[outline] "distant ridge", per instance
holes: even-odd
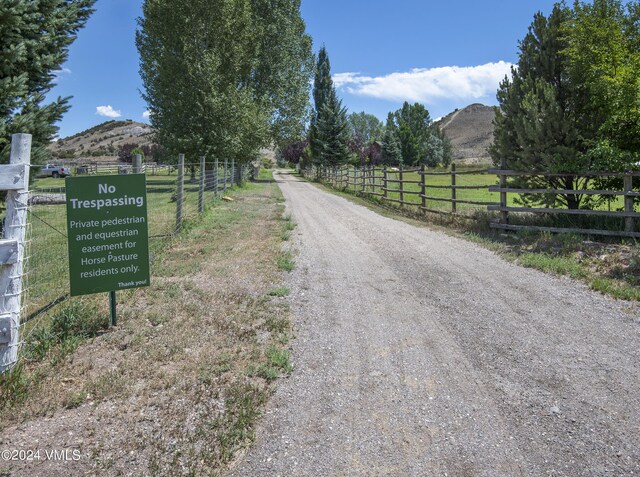
[[[464,163],[487,163],[492,162],[487,150],[493,141],[493,136],[495,112],[493,107],[476,103],[455,111],[440,119],[437,123],[453,145],[453,161]]]
[[[154,129],[147,124],[129,120],[121,121],[112,120],[105,122],[74,135],[51,143],[49,148],[54,159],[69,159],[114,160],[119,147],[125,144],[134,143],[140,146],[153,144]]]

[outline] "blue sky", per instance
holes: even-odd
[[[535,12],[539,10],[548,15],[554,4],[552,0],[531,1],[527,0],[443,1],[419,0],[302,0],[302,14],[314,42],[314,51],[326,45],[339,95],[350,112],[365,111],[384,119],[389,111],[396,110],[404,100],[423,102],[435,118],[472,103],[495,104],[495,91],[500,80],[517,59],[518,40],[524,36]],[[58,76],[58,85],[49,96],[73,96],[71,109],[60,123],[60,136],[65,137],[110,119],[131,119],[145,122],[143,115],[147,108],[139,93],[142,85],[138,72],[138,56],[134,41],[142,0],[97,0],[95,12],[70,49],[69,59]]]

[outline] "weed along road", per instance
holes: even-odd
[[[294,373],[282,382],[268,406],[253,448],[235,462],[230,476],[623,476],[640,474],[640,322],[637,305],[607,298],[576,282],[521,268],[474,244],[404,222],[386,218],[284,173],[275,174],[286,198],[288,209],[297,223],[297,269],[288,277],[295,320]]]

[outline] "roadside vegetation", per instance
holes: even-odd
[[[500,231],[489,228],[490,213],[480,210],[474,211],[465,216],[444,215],[420,212],[407,208],[403,208],[371,196],[364,196],[344,190],[337,190],[325,185],[318,185],[329,192],[342,196],[384,215],[409,221],[415,225],[432,227],[449,234],[473,241],[498,253],[505,258],[526,267],[533,268],[558,275],[566,275],[584,282],[593,289],[613,297],[627,300],[640,301],[640,246],[637,241],[630,239],[592,237],[576,234],[553,234],[545,232],[521,232],[517,233]]]
[[[283,299],[290,291],[282,284],[281,257],[287,257],[287,267],[294,264],[291,252],[284,253],[282,233],[295,227],[290,217],[284,215],[283,199],[275,182],[266,180],[229,191],[235,201],[220,203],[206,212],[202,218],[190,221],[182,233],[157,252],[152,271],[152,287],[119,293],[119,326],[107,332],[108,310],[103,296],[71,301],[43,327],[29,337],[20,366],[2,376],[0,386],[0,427],[6,436],[19,432],[11,427],[23,421],[37,422],[50,431],[64,425],[86,443],[80,451],[94,455],[95,460],[77,464],[112,473],[178,475],[186,470],[193,475],[216,475],[235,453],[252,441],[257,420],[277,378],[293,371],[289,347],[291,328],[289,307]],[[55,433],[44,435],[30,434],[42,446],[54,446]],[[114,459],[124,448],[137,454],[132,459]],[[149,416],[142,420],[131,416]],[[93,418],[83,418],[88,411]]]
[[[640,111],[637,106],[640,89],[637,79],[640,72],[640,5],[620,0],[595,0],[591,2],[558,3],[547,17],[539,12],[534,15],[529,30],[519,44],[518,63],[498,88],[494,140],[489,150],[494,165],[518,172],[501,187],[520,189],[510,194],[504,207],[517,206],[547,208],[604,210],[632,212],[621,196],[610,195],[611,191],[630,190],[635,193],[640,189],[636,177],[624,186],[622,175],[607,176],[611,172],[638,171],[640,162]],[[317,58],[313,91],[314,109],[306,141],[297,141],[284,150],[282,157],[303,167],[332,168],[353,165],[446,167],[450,163],[451,149],[423,105],[406,103],[397,111],[389,114],[386,125],[368,119],[365,113],[349,116],[337,98],[331,75],[328,55],[324,47]],[[458,235],[474,240],[525,266],[580,279],[594,289],[618,298],[640,301],[640,253],[637,241],[543,232],[507,233],[489,229],[489,219],[497,216],[460,203],[461,217],[428,214],[428,222]],[[622,223],[620,218],[580,214],[534,217],[518,211],[510,215],[511,224],[554,228],[595,229],[633,232],[630,222]],[[450,198],[450,176],[428,176],[429,196]],[[391,205],[371,196],[365,200],[353,198],[381,210],[422,219],[424,214]],[[459,189],[457,199],[498,203],[499,193]],[[496,177],[489,175],[460,175],[458,185],[497,185]],[[450,207],[448,203],[430,202],[428,208],[442,210]],[[406,192],[419,191],[419,184],[406,184]],[[405,180],[418,182],[418,174],[406,173]],[[398,200],[399,194],[391,189],[387,198]],[[410,195],[404,199],[419,202],[417,195]],[[640,196],[633,194],[636,210]]]

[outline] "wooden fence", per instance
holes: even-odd
[[[489,184],[461,183],[459,177],[468,176],[476,179],[480,175],[488,175],[488,169],[468,170],[457,170],[456,165],[452,163],[450,171],[442,171],[428,170],[425,165],[419,168],[365,167],[354,167],[317,168],[300,171],[303,175],[326,183],[336,188],[348,190],[369,196],[377,197],[384,202],[396,203],[403,207],[415,207],[421,211],[442,214],[460,214],[459,205],[482,207],[497,205],[497,202],[461,197],[459,191],[480,191],[489,192]],[[445,208],[439,207],[438,204],[449,204]]]
[[[636,219],[640,219],[640,214],[634,211],[634,200],[640,196],[640,192],[634,191],[633,182],[633,177],[640,177],[640,171],[627,171],[623,173],[607,172],[588,172],[576,174],[558,173],[545,173],[533,174],[510,170],[498,169],[493,169],[488,172],[499,176],[499,185],[490,187],[490,191],[500,193],[500,203],[496,205],[490,205],[489,210],[501,212],[499,221],[492,221],[490,225],[493,228],[507,230],[526,230],[543,231],[557,233],[579,233],[593,235],[616,236],[635,238],[640,238],[640,233],[636,231]],[[563,195],[580,197],[586,195],[622,198],[624,203],[622,210],[617,211],[567,208],[535,207],[517,207],[509,206],[508,194],[518,194]],[[510,217],[512,213],[538,216],[543,215],[564,215],[619,218],[624,220],[624,230],[614,230],[592,229],[573,227],[550,227],[531,225],[518,225],[510,224]],[[550,178],[563,178],[578,179],[582,181],[583,189],[520,188],[510,187],[507,180],[509,177]],[[587,187],[590,180],[598,177],[622,179],[623,190],[605,190],[591,189]]]
[[[32,136],[27,134],[13,134],[12,139],[10,158],[10,164],[0,166],[0,190],[8,191],[5,199],[6,207],[5,220],[3,230],[3,237],[0,243],[0,373],[10,369],[17,361],[19,343],[18,334],[23,303],[24,254],[27,223],[28,186],[29,182],[31,147]]]
[[[633,179],[640,177],[640,171],[614,172],[558,173],[545,173],[535,174],[503,169],[458,170],[453,163],[450,171],[434,171],[426,168],[356,167],[313,168],[301,171],[304,176],[326,183],[333,187],[375,197],[384,202],[396,203],[403,207],[415,207],[424,212],[465,216],[470,209],[499,212],[499,218],[489,219],[491,228],[515,231],[522,230],[640,238],[639,225],[640,213],[634,209],[634,203],[640,196],[639,185]],[[622,210],[603,210],[551,207],[517,207],[513,196],[526,194],[579,196],[597,196],[623,200]],[[526,188],[510,184],[509,179],[518,177],[541,178],[570,178],[580,189]],[[562,226],[543,226],[546,219],[554,216],[579,216],[583,217],[619,219],[622,224],[596,228],[563,223]],[[618,179],[623,186],[621,190],[605,190],[589,187],[595,178]],[[510,223],[511,217],[521,222],[530,222],[518,224]],[[436,204],[449,204],[444,209]],[[465,176],[470,178],[463,183]]]

